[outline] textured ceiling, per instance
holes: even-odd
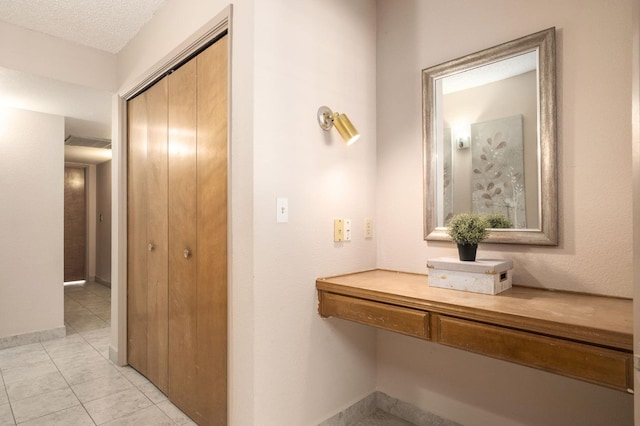
[[[15,25],[115,54],[121,50],[126,44],[153,15],[156,10],[167,0],[0,0],[0,20]]]

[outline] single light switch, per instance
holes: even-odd
[[[277,198],[277,213],[276,220],[277,218],[277,223],[287,223],[288,221],[288,216],[289,212],[288,207],[288,199],[286,198],[279,198],[281,197]]]

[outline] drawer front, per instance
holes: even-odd
[[[324,317],[335,317],[349,320],[368,325],[428,340],[429,314],[426,312],[380,303],[321,291],[320,306],[320,314]]]
[[[544,370],[620,390],[627,391],[633,390],[632,365],[632,355],[628,353],[530,333],[460,319],[437,315],[432,315],[434,333],[433,340],[445,345]]]

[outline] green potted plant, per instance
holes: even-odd
[[[488,223],[488,228],[499,229],[504,229],[513,228],[513,222],[508,218],[504,215],[500,213],[495,213],[491,214],[485,215],[485,219]]]
[[[453,216],[449,222],[447,232],[458,246],[459,257],[461,261],[475,261],[478,244],[487,237],[489,224],[485,217],[473,213],[462,213]]]

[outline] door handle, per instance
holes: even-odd
[[[155,249],[155,245],[153,243],[149,243],[148,246],[148,251],[150,252],[154,250]]]
[[[191,255],[191,251],[187,248],[185,248],[183,252],[183,255],[185,259],[188,259]]]

